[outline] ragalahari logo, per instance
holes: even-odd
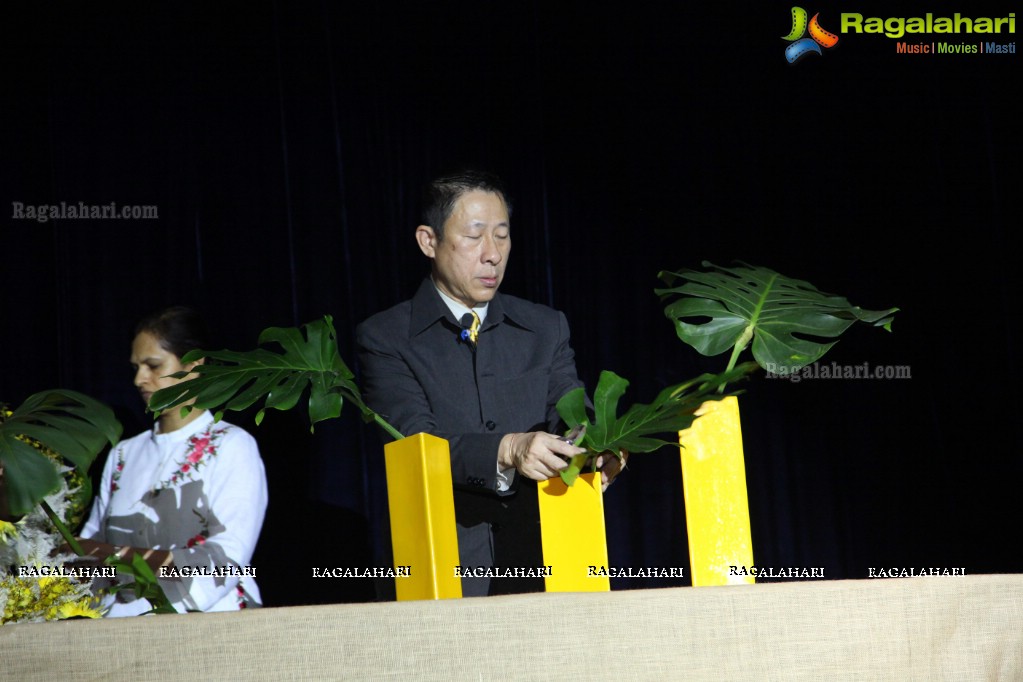
[[[822,55],[821,47],[831,48],[838,44],[838,36],[822,28],[818,22],[819,13],[815,14],[808,22],[806,10],[797,6],[792,8],[792,28],[790,33],[782,39],[792,42],[785,50],[786,59],[790,64],[794,64],[807,55],[811,53]],[[810,37],[804,37],[808,31]]]

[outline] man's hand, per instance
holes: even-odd
[[[514,433],[505,435],[500,444],[498,455],[498,463],[501,469],[515,468],[522,476],[542,482],[556,475],[568,465],[567,458],[586,452],[584,448],[576,447],[552,434],[540,432]]]
[[[627,450],[621,449],[621,459],[611,455],[603,455],[598,456],[596,463],[597,470],[601,472],[602,491],[606,491],[610,484],[626,465],[629,455]]]

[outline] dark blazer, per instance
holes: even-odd
[[[529,567],[542,565],[535,483],[516,474],[511,491],[497,493],[497,451],[504,434],[540,430],[555,432],[560,422],[555,405],[564,394],[582,384],[577,377],[566,318],[561,312],[499,292],[491,301],[474,350],[458,336],[461,329],[430,279],[425,279],[412,299],[368,318],[356,330],[361,387],[367,404],[405,435],[425,432],[449,440],[461,566]],[[463,595],[543,590],[542,579],[530,582],[508,579],[493,581],[463,578]]]

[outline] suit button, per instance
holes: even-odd
[[[496,426],[497,426],[495,422],[491,420],[488,420],[485,425],[488,431],[492,431],[495,430]]]

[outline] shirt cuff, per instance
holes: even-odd
[[[501,469],[498,464],[498,469],[496,477],[497,489],[498,492],[506,492],[509,490],[514,479],[515,472],[515,468]]]

